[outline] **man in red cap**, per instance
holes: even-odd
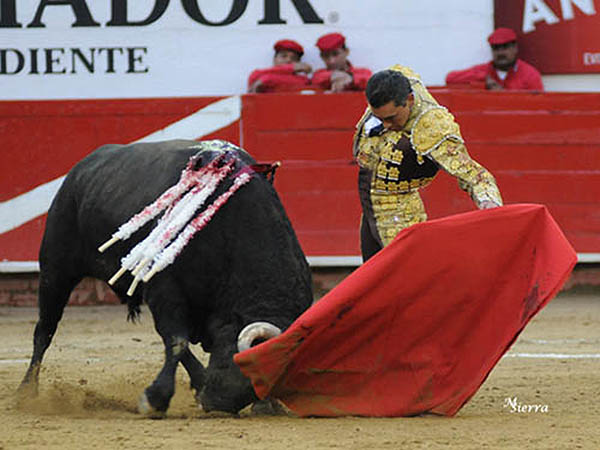
[[[328,91],[337,92],[352,90],[364,90],[372,72],[366,68],[358,68],[353,66],[347,58],[350,50],[345,46],[345,37],[339,33],[331,33],[320,37],[316,44],[320,51],[320,55],[326,66],[326,69],[321,69],[315,72],[311,81],[312,85]]]
[[[312,72],[312,67],[308,64],[300,61],[304,51],[302,46],[293,40],[286,39],[277,41],[274,45],[275,54],[273,60],[273,67],[254,70],[250,75],[248,81],[248,92],[253,93],[259,93],[289,91],[293,91],[301,89],[309,85],[310,81],[306,74]]]
[[[538,70],[531,65],[517,57],[518,53],[517,37],[514,31],[508,28],[497,28],[488,38],[492,53],[492,61],[488,63],[474,66],[467,69],[449,72],[446,77],[446,85],[458,85],[485,86],[486,89],[495,90],[511,89],[516,90],[529,90],[544,91],[541,76]]]

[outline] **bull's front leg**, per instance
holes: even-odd
[[[175,377],[177,366],[179,362],[191,364],[189,345],[189,332],[188,323],[190,314],[183,296],[179,295],[179,289],[175,284],[164,278],[159,282],[146,286],[146,300],[154,320],[155,328],[162,339],[165,347],[165,359],[163,367],[151,385],[145,389],[138,403],[138,409],[141,413],[154,418],[164,417],[175,391]]]
[[[182,354],[188,346],[188,341],[178,336],[163,336],[163,340],[165,347],[165,362],[161,370],[158,375],[150,386],[146,388],[139,401],[138,406],[139,412],[153,418],[161,418],[165,415],[175,391],[175,378],[176,368]]]

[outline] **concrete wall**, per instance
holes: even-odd
[[[32,307],[37,305],[38,281],[38,274],[33,273],[23,274],[0,274],[0,306]],[[75,306],[101,305],[108,304],[120,304],[119,300],[106,283],[90,278],[86,278],[77,286],[71,295],[68,305]],[[313,268],[313,292],[316,301],[332,289],[354,270],[354,268],[344,267],[331,267],[329,268]],[[600,295],[600,265],[578,265],[573,272],[561,290],[584,289],[596,292]]]

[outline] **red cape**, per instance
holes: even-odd
[[[576,253],[543,205],[522,204],[463,214],[422,223],[403,230],[392,243],[359,268],[302,315],[281,335],[235,356],[234,360],[251,381],[259,398],[271,396],[279,399],[298,415],[334,416],[349,415],[376,416],[406,416],[429,413],[452,416],[471,398],[532,317],[557,293],[576,263]]]

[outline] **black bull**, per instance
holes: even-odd
[[[259,321],[269,322],[282,329],[286,328],[312,303],[311,276],[306,260],[277,194],[264,175],[252,172],[252,179],[223,205],[204,229],[197,233],[172,264],[145,283],[140,284],[131,297],[126,294],[131,278],[130,274],[121,277],[112,288],[122,301],[128,304],[130,318],[135,318],[142,302],[146,302],[165,347],[165,363],[152,384],[146,388],[139,403],[143,412],[160,415],[166,411],[173,393],[176,367],[180,361],[188,373],[197,397],[205,410],[236,412],[257,399],[249,381],[241,373],[233,361],[238,335],[246,325]],[[256,162],[242,150],[222,141],[199,142],[178,140],[166,142],[103,146],[77,164],[69,173],[50,207],[40,252],[39,319],[34,331],[34,347],[31,362],[20,388],[20,393],[36,395],[42,357],[50,344],[72,290],[82,278],[87,276],[106,281],[120,268],[120,259],[151,230],[157,220],[147,224],[126,240],[120,241],[101,254],[97,249],[118,227],[177,182],[190,157],[203,148],[198,164],[203,166],[225,151],[236,158],[236,169]],[[207,369],[198,361],[188,347],[189,343],[201,343],[204,350],[211,353]],[[228,188],[232,181],[226,178],[207,202]]]

